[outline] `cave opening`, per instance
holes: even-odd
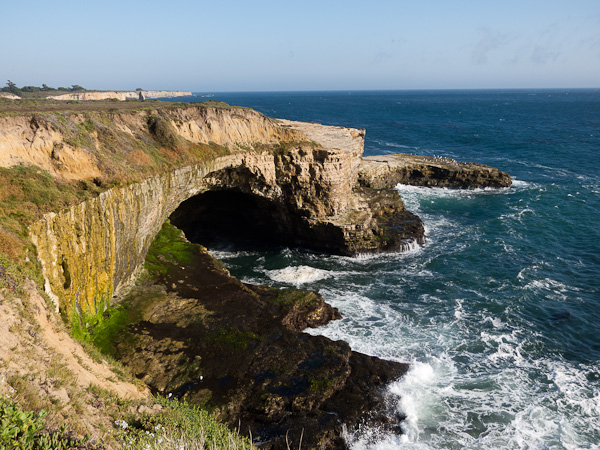
[[[300,217],[290,218],[290,211],[284,211],[282,206],[262,197],[255,195],[233,190],[214,190],[199,194],[183,202],[170,216],[171,223],[184,232],[188,240],[192,242],[215,248],[224,248],[240,250],[249,250],[274,248],[284,245],[295,245],[294,234],[290,230],[290,219],[297,225],[302,221]]]

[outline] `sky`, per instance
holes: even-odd
[[[168,89],[198,92],[323,90],[542,88],[600,88],[600,0],[360,0],[172,0],[34,1],[20,2],[1,0],[0,80],[10,80],[19,86],[47,84],[54,87],[78,84],[90,89]]]

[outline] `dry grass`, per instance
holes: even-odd
[[[12,233],[4,230],[0,228],[0,254],[4,255],[12,261],[17,262],[23,255],[25,247],[23,240]]]

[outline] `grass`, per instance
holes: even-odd
[[[137,112],[142,111],[167,109],[189,108],[191,104],[180,102],[168,102],[157,100],[149,100],[141,101],[137,100],[115,101],[109,100],[87,101],[61,101],[42,98],[32,99],[11,100],[0,98],[0,117],[16,116],[28,113],[60,112],[65,113],[94,112],[106,112],[111,110],[117,113],[131,111]],[[244,107],[232,106],[224,102],[210,100],[208,101],[194,103],[192,107],[211,107],[225,109],[249,109]]]
[[[249,439],[242,437],[237,433],[233,433],[223,424],[219,422],[208,412],[183,401],[169,399],[162,397],[156,397],[155,402],[162,408],[157,412],[146,412],[139,415],[126,415],[114,421],[117,438],[123,444],[123,448],[134,450],[154,449],[159,450],[182,449],[214,449],[249,450],[254,448]]]

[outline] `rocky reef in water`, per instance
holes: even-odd
[[[156,392],[171,393],[212,409],[233,427],[250,428],[256,441],[267,448],[286,448],[285,436],[298,443],[301,435],[306,447],[343,448],[342,426],[353,429],[367,423],[399,434],[400,417],[387,409],[383,387],[406,372],[406,366],[353,352],[346,343],[301,333],[304,328],[324,324],[340,316],[317,293],[246,285],[232,276],[201,247],[189,244],[175,232],[167,241],[186,250],[182,253],[168,247],[147,256],[168,217],[193,241],[201,242],[216,230],[243,234],[259,240],[345,255],[402,251],[425,242],[424,228],[420,218],[406,209],[394,186],[401,182],[429,186],[468,187],[509,186],[510,176],[486,166],[403,155],[363,158],[364,130],[270,119],[252,110],[212,104],[111,113],[51,113],[0,117],[0,166],[10,168],[34,165],[54,180],[96,193],[84,201],[40,210],[40,218],[27,226],[41,266],[46,292],[64,318],[92,335],[119,310],[127,315],[120,334],[111,336],[114,355]],[[133,287],[146,262],[149,278]]]
[[[433,157],[405,154],[391,154],[386,155],[371,156],[363,158],[358,177],[359,183],[364,186],[379,189],[392,188],[399,184],[433,187],[460,188],[494,188],[509,187],[512,183],[510,175],[495,168],[477,163],[457,161],[447,157]]]

